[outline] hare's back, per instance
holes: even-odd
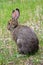
[[[33,30],[29,27],[25,26],[24,26],[20,27],[20,29],[18,31],[18,37],[25,39],[29,39],[33,38],[36,39],[37,37]]]

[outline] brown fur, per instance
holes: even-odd
[[[13,17],[8,23],[7,27],[8,29],[9,30],[10,30],[12,34],[13,40],[15,40],[16,44],[17,44],[19,53],[25,54],[32,53],[36,52],[39,48],[39,41],[36,35],[33,30],[29,27],[21,25],[18,25],[18,20],[16,18],[16,21]]]

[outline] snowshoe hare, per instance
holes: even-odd
[[[13,41],[14,39],[16,43],[18,48],[17,48],[19,52],[19,53],[23,54],[34,53],[37,51],[38,51],[39,47],[39,41],[36,35],[33,30],[29,27],[23,25],[19,25],[18,23],[18,19],[20,15],[20,12],[18,8],[16,8],[16,9],[12,11],[12,17],[8,23],[7,27],[8,29],[9,31],[10,29],[13,39]]]

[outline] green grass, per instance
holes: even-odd
[[[36,65],[41,65],[42,64],[43,65],[43,0],[0,0],[0,65],[31,65],[29,64],[33,65],[31,64]],[[34,55],[25,55],[27,56],[19,54],[17,51],[17,47],[14,41],[12,40],[10,32],[7,30],[7,25],[8,21],[11,17],[12,10],[16,8],[19,8],[20,10],[20,14],[19,23],[21,24],[25,24],[23,25],[27,24],[26,25],[31,27],[35,29],[34,30],[37,35],[39,39],[39,45],[40,47],[38,52]]]

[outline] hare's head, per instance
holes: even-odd
[[[20,12],[18,8],[16,8],[16,9],[12,11],[12,17],[8,22],[7,29],[11,31],[18,26],[18,19],[20,15]]]

